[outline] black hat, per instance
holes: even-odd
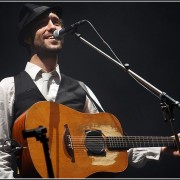
[[[19,42],[21,45],[25,45],[24,40],[24,34],[27,30],[32,28],[32,24],[41,16],[50,11],[56,12],[55,13],[59,16],[57,17],[62,18],[62,10],[60,6],[55,6],[51,7],[47,6],[38,5],[30,3],[26,3],[21,10],[19,16],[19,34],[18,38]]]

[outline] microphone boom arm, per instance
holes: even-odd
[[[83,42],[94,49],[101,54],[107,58],[120,67],[135,79],[138,83],[144,87],[153,94],[161,100],[167,103],[169,103],[168,102],[177,107],[180,108],[180,103],[172,98],[173,97],[168,96],[165,92],[163,92],[157,88],[141,77],[131,70],[130,69],[128,64],[126,64],[124,65],[118,62],[114,59],[101,50],[99,49],[95,46],[83,38],[82,37],[80,34],[76,33],[75,32],[75,36]]]
[[[168,112],[169,121],[171,125],[172,130],[175,137],[177,148],[180,154],[180,145],[178,136],[173,126],[174,119],[172,113],[173,106],[174,107],[180,108],[180,102],[175,100],[164,92],[163,92],[157,88],[141,77],[131,70],[130,71],[129,64],[126,64],[124,65],[118,62],[114,59],[98,48],[82,37],[81,34],[77,33],[74,33],[75,37],[85,43],[87,45],[95,50],[120,67],[132,77],[142,86],[157,97],[161,100],[163,105],[164,105],[166,109],[166,113]],[[163,107],[162,110],[164,110]]]

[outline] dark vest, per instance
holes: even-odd
[[[39,101],[46,101],[46,100],[37,87],[27,72],[23,71],[14,77],[15,85],[15,92],[14,113],[14,121],[24,112],[31,106],[35,103]],[[78,111],[82,112],[84,107],[86,97],[86,93],[77,80],[71,78],[63,74],[61,74],[61,78],[60,87],[55,102],[59,104],[63,104],[69,107]]]

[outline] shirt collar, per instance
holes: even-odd
[[[30,76],[33,80],[36,80],[36,78],[40,71],[43,71],[43,69],[36,65],[30,62],[27,62],[25,69],[25,70]],[[57,73],[58,75],[60,80],[61,80],[60,69],[58,63],[56,67],[52,72],[50,73],[55,74]]]

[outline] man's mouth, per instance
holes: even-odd
[[[49,36],[48,39],[55,39],[54,36]]]
[[[45,36],[45,39],[55,39],[53,35],[48,35],[50,36]]]

